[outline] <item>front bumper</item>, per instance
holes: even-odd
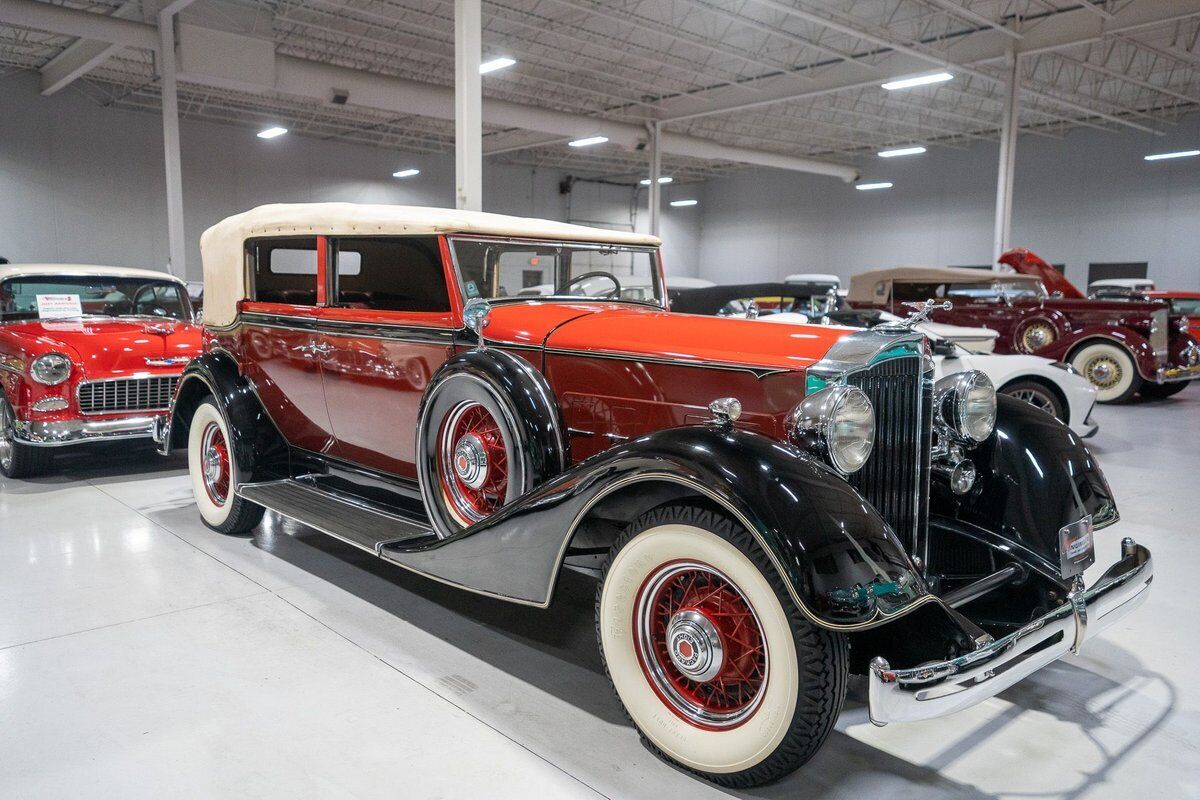
[[[161,428],[161,414],[101,420],[75,419],[55,421],[16,421],[14,436],[16,441],[33,446],[58,447],[90,442],[142,438],[156,439]]]
[[[1082,644],[1139,606],[1145,599],[1154,574],[1151,552],[1127,537],[1122,543],[1122,559],[1107,570],[1093,587],[1072,592],[1069,601],[1011,634],[987,644],[970,653],[951,660],[926,664],[912,669],[893,670],[883,658],[873,659],[868,675],[870,720],[877,725],[935,718],[963,710],[1001,692],[1037,670],[1071,652],[1078,653]]]
[[[1155,381],[1160,384],[1165,383],[1187,381],[1200,379],[1200,365],[1194,366],[1161,367],[1157,370]]]

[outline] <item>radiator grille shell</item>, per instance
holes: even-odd
[[[1152,312],[1150,343],[1156,360],[1160,365],[1166,363],[1168,359],[1169,339],[1169,317],[1167,309],[1159,309]]]
[[[78,388],[78,401],[82,414],[99,414],[148,411],[163,411],[169,409],[180,375],[171,375],[82,382]]]

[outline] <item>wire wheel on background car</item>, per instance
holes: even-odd
[[[1025,325],[1020,334],[1020,349],[1027,353],[1033,353],[1053,343],[1056,338],[1055,328],[1048,322],[1043,320],[1038,320]]]
[[[1001,389],[1002,393],[1024,401],[1066,423],[1067,419],[1065,405],[1055,392],[1041,382],[1032,380],[1019,380],[1005,386]]]
[[[33,477],[46,471],[52,462],[53,454],[51,449],[26,445],[16,440],[16,417],[6,399],[0,396],[0,473],[9,478],[22,478]]]
[[[1077,371],[1097,388],[1097,401],[1103,403],[1116,403],[1126,401],[1142,387],[1142,381],[1132,356],[1120,345],[1109,342],[1094,342],[1075,351],[1070,362]]]
[[[632,523],[613,545],[597,596],[597,634],[606,670],[623,705],[649,747],[663,757],[720,784],[743,788],[773,781],[797,769],[817,752],[831,730],[844,700],[848,653],[844,636],[813,626],[795,605],[772,565],[747,530],[730,518],[699,506],[673,505],[656,508]]]
[[[189,430],[188,447],[189,472],[195,501],[205,524],[218,532],[230,534],[245,533],[258,525],[264,513],[263,508],[237,495],[237,468],[227,423],[213,400],[209,398],[201,402],[194,412]]]

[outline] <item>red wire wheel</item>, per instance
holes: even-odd
[[[682,561],[665,564],[644,580],[634,607],[634,633],[639,660],[648,681],[663,702],[678,716],[697,727],[708,729],[730,729],[745,723],[755,713],[765,692],[768,676],[768,652],[761,624],[741,590],[721,572],[704,563]]]
[[[204,430],[201,441],[201,454],[204,486],[210,500],[218,507],[224,506],[228,498],[231,481],[231,469],[229,449],[224,435],[219,425],[211,421]]]
[[[501,427],[488,409],[480,403],[468,401],[454,407],[443,422],[438,443],[439,460],[438,477],[449,511],[464,525],[471,525],[491,515],[505,503],[508,490],[508,455]]]

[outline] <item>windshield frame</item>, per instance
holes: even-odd
[[[474,299],[482,299],[492,305],[536,301],[589,302],[620,303],[661,309],[666,310],[668,301],[661,260],[661,247],[652,245],[633,245],[561,239],[543,239],[519,237],[503,237],[467,234],[449,234],[446,238],[458,292],[462,302],[466,303]],[[579,295],[523,295],[517,294],[493,298],[471,298],[466,295],[466,285],[455,245],[458,241],[481,242],[542,247],[560,247],[583,250],[618,250],[649,253],[653,269],[652,285],[656,290],[658,300],[639,300],[627,298],[598,298]]]
[[[158,283],[170,285],[176,288],[185,316],[181,318],[143,314],[112,315],[93,313],[86,313],[76,316],[43,319],[37,316],[26,318],[8,319],[4,317],[5,312],[0,311],[0,325],[25,324],[44,322],[96,320],[143,319],[162,321],[167,320],[183,323],[193,323],[195,316],[195,311],[185,284],[172,276],[149,277],[132,274],[128,275],[94,272],[75,272],[49,273],[15,272],[0,279],[0,288],[12,281],[46,279],[50,281],[64,279],[107,279],[123,281],[136,281],[141,280],[143,284]]]

